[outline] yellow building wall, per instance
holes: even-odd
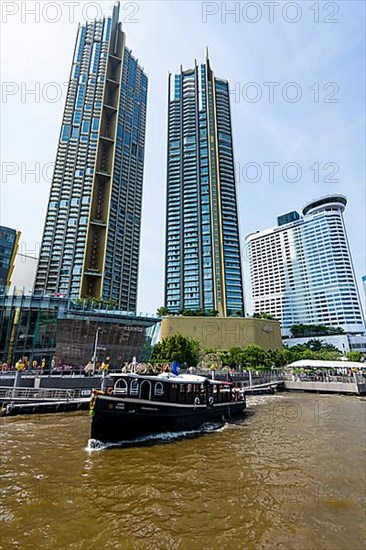
[[[275,349],[282,349],[281,327],[278,321],[254,318],[226,317],[199,317],[177,316],[170,316],[162,318],[161,331],[161,339],[179,333],[187,337],[193,338],[199,342],[202,348],[211,348],[215,350],[228,350],[232,347],[238,347],[243,348],[249,345],[254,344],[261,346],[264,350]]]

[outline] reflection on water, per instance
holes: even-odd
[[[365,523],[364,485],[365,481],[365,400],[354,397],[286,394],[249,398],[249,411],[243,420],[197,437],[172,436],[168,444],[157,443],[135,447],[111,448],[101,452],[89,452],[86,447],[89,436],[89,417],[84,413],[0,419],[2,460],[2,495],[0,503],[0,547],[4,548],[145,549],[222,549],[357,550],[364,549]]]

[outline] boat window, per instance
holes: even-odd
[[[151,400],[151,394],[152,390],[151,383],[149,380],[143,380],[141,383],[140,388],[140,392],[139,397],[142,399],[146,399]]]
[[[154,391],[154,395],[159,396],[163,395],[164,394],[163,385],[161,382],[159,382],[155,384]]]
[[[130,388],[130,394],[133,395],[138,395],[138,389],[139,387],[138,380],[134,380],[136,379],[132,380]]]
[[[119,379],[116,383],[114,389],[115,392],[118,393],[123,394],[127,394],[127,384],[126,380],[123,379]]]

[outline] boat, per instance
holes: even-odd
[[[175,374],[168,372],[157,374],[117,373],[109,374],[103,390],[93,390],[90,406],[91,418],[91,441],[105,443],[129,442],[141,437],[159,433],[196,430],[206,423],[220,423],[231,420],[244,412],[246,406],[245,393],[232,382],[215,380],[192,374]]]

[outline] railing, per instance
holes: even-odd
[[[259,383],[263,383],[275,381],[283,381],[284,376],[282,371],[267,371],[261,372],[257,375],[253,371],[251,377],[248,372],[234,373],[227,373],[226,371],[216,370],[214,376],[215,380],[230,380],[230,379],[234,382],[238,381],[245,382],[249,383],[250,379],[254,382]],[[212,379],[212,371],[205,369],[196,369],[195,373],[196,375],[205,376]]]
[[[0,401],[8,401],[14,399],[31,401],[51,401],[70,400],[82,397],[87,398],[90,396],[91,391],[83,389],[77,390],[67,389],[27,388],[16,387],[10,388],[0,387]],[[88,393],[88,395],[84,394]]]

